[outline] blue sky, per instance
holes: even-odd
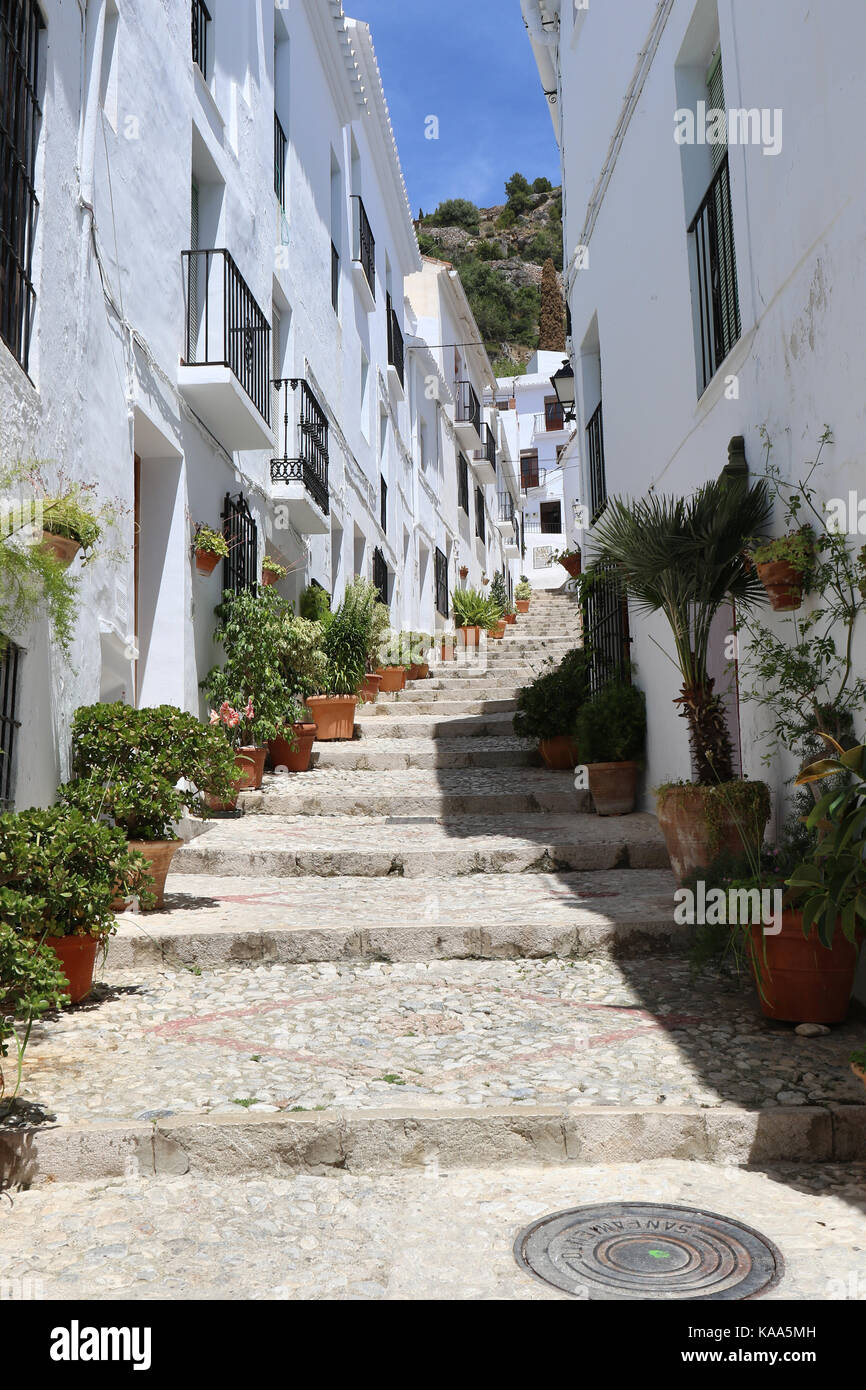
[[[517,0],[344,0],[345,13],[370,24],[414,214],[432,211],[442,199],[464,196],[484,207],[505,201],[504,181],[518,170],[531,180],[543,175],[560,184],[559,158],[550,117]],[[439,140],[425,139],[425,119],[432,114],[439,118]]]

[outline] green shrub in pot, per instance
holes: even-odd
[[[646,703],[643,691],[625,681],[616,681],[605,686],[581,706],[575,722],[575,736],[581,762],[587,766],[589,787],[597,813],[601,815],[631,814],[635,806],[639,765],[644,752],[646,733]]]
[[[21,934],[5,921],[0,921],[0,1120],[8,1112],[20,1086],[24,1056],[34,1021],[47,1012],[58,1009],[69,1002],[68,983],[56,953],[38,940]],[[3,1059],[9,1055],[10,1047],[15,1048],[17,1077],[11,1092],[6,1084],[3,1069]]]
[[[488,630],[498,624],[500,612],[493,600],[479,591],[472,589],[458,590],[453,593],[452,602],[455,622],[458,627],[476,627]]]
[[[534,681],[521,692],[513,724],[515,733],[521,737],[537,740],[541,746],[542,757],[546,752],[546,746],[556,740],[563,742],[563,753],[568,755],[565,762],[550,762],[549,765],[573,766],[576,760],[577,750],[573,735],[577,715],[588,694],[588,658],[583,648],[574,648],[555,666],[536,677]]]

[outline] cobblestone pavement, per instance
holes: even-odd
[[[450,1175],[427,1170],[374,1178],[340,1176],[222,1182],[188,1177],[78,1184],[21,1192],[0,1200],[0,1268],[9,1294],[50,1299],[157,1299],[554,1300],[566,1298],[518,1269],[511,1248],[519,1231],[544,1213],[610,1200],[674,1202],[746,1221],[777,1244],[786,1262],[785,1278],[766,1300],[866,1299],[866,1170],[853,1167],[776,1167],[762,1172],[671,1161],[597,1167],[466,1170]]]
[[[62,1123],[86,1124],[196,1113],[238,1113],[238,1107],[270,1110],[398,1107],[408,1111],[460,1106],[794,1106],[837,1101],[861,1105],[866,1094],[846,1065],[851,1049],[866,1045],[866,1026],[852,1022],[824,1037],[806,1038],[761,1017],[752,985],[737,988],[725,977],[709,973],[694,981],[687,965],[677,960],[640,959],[630,963],[594,959],[583,961],[505,961],[234,967],[196,975],[188,971],[116,972],[92,1001],[37,1025],[26,1064],[23,1097],[46,1107]]]

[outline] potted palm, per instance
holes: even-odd
[[[212,573],[220,561],[229,555],[229,547],[224,535],[201,523],[196,528],[193,544],[195,555],[196,569],[199,574],[206,576]]]
[[[521,576],[520,581],[515,589],[515,604],[518,613],[524,614],[529,613],[532,590],[528,580],[526,576]]]
[[[472,589],[456,590],[453,596],[453,607],[455,622],[464,646],[479,646],[481,630],[487,631],[498,624],[498,612],[490,599],[479,591]]]
[[[575,738],[582,762],[587,766],[589,788],[597,814],[601,816],[630,814],[635,809],[638,775],[646,736],[646,705],[644,692],[625,682],[614,682],[605,686],[579,709],[575,725]]]
[[[357,578],[352,585],[347,586],[343,600],[323,630],[322,650],[327,662],[323,691],[308,698],[307,703],[317,727],[317,739],[323,741],[351,739],[354,733],[355,710],[358,702],[358,694],[364,683],[375,618],[375,610],[379,601],[377,588],[368,581]]]
[[[540,754],[546,766],[553,770],[571,770],[579,763],[579,751],[574,736],[576,718],[588,692],[587,657],[583,649],[575,648],[567,654],[558,665],[540,675],[521,692],[513,724],[515,734],[521,737],[537,740]]]
[[[653,494],[637,502],[611,498],[593,533],[594,555],[589,571],[578,581],[584,591],[591,584],[613,584],[647,614],[663,613],[670,626],[682,684],[676,703],[688,726],[695,780],[690,784],[670,784],[658,789],[657,812],[675,874],[682,880],[696,868],[706,867],[725,849],[737,853],[745,844],[757,853],[770,814],[769,792],[765,784],[735,779],[733,746],[724,707],[708,671],[708,652],[714,620],[722,605],[733,601],[744,611],[764,600],[763,588],[744,551],[745,538],[760,533],[770,517],[771,502],[763,479],[750,489],[738,478],[705,483],[686,500]]]

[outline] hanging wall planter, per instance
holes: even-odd
[[[62,536],[49,531],[43,530],[42,535],[41,548],[49,552],[67,569],[70,565],[81,547],[79,541],[71,537]]]

